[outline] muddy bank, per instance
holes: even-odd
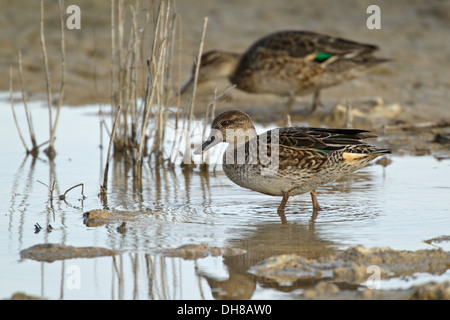
[[[207,244],[201,244],[197,245],[184,245],[180,247],[171,249],[164,250],[162,253],[164,256],[171,257],[178,257],[189,260],[195,260],[200,258],[204,258],[210,256],[214,257],[221,256],[228,256],[241,255],[245,253],[245,250],[237,248],[226,247],[224,248],[215,247],[211,247]]]
[[[94,209],[83,213],[83,222],[86,226],[91,227],[95,227],[102,226],[108,223],[116,223],[123,222],[118,228],[123,232],[127,221],[132,221],[136,219],[136,216],[140,213],[132,212],[127,212],[125,213],[117,211],[109,210],[98,209]]]
[[[118,251],[105,248],[97,247],[78,247],[54,244],[39,244],[23,250],[20,253],[21,259],[30,259],[38,261],[47,262],[53,262],[59,260],[71,259],[80,258],[90,258],[106,256],[113,256],[119,254]]]
[[[207,1],[196,0],[172,3],[174,12],[180,16],[181,26],[174,33],[183,40],[174,46],[167,89],[171,93],[167,103],[172,106],[178,105],[178,99],[174,94],[178,86],[189,78],[201,37],[203,18],[209,17],[204,47],[204,51],[215,49],[244,51],[257,39],[271,32],[286,29],[310,30],[378,45],[380,49],[377,56],[393,59],[360,78],[322,91],[321,95],[322,105],[315,114],[304,114],[310,108],[311,96],[299,97],[293,109],[292,123],[300,125],[335,127],[351,126],[375,131],[379,136],[388,137],[380,143],[396,152],[416,155],[450,153],[450,109],[447,102],[450,98],[450,80],[442,70],[450,70],[449,45],[446,41],[450,18],[450,2],[437,0],[424,2],[419,0],[377,1],[381,11],[381,29],[369,30],[366,25],[368,1],[345,1],[337,3],[327,0],[319,0],[307,4],[285,0],[275,2],[252,0],[243,5],[239,2]],[[66,79],[64,103],[70,105],[96,104],[109,105],[111,101],[111,68],[112,58],[111,35],[111,3],[83,1],[76,2],[81,11],[81,30],[65,30],[66,59]],[[46,99],[45,74],[39,32],[39,4],[26,1],[7,1],[0,4],[0,18],[2,49],[0,56],[0,70],[5,76],[0,79],[0,90],[9,91],[9,69],[13,66],[12,81],[14,91],[20,91],[18,68],[18,49],[22,54],[24,89],[30,99]],[[280,122],[284,114],[286,98],[269,95],[254,95],[234,89],[216,104],[216,113],[227,109],[236,108],[246,111],[258,123]],[[45,33],[51,80],[55,102],[58,97],[60,82],[61,47],[58,7],[56,3],[45,2]],[[159,1],[141,4],[137,13],[139,26],[144,23],[148,11],[150,13],[146,31],[142,38],[142,67],[150,54],[153,39],[154,13]],[[207,104],[211,102],[216,88],[220,94],[229,84],[227,80],[208,83],[198,87],[194,112],[197,119],[204,119]],[[128,43],[131,17],[130,5],[136,7],[136,1],[124,1],[124,43]],[[143,97],[145,89],[145,77],[137,81],[138,94]],[[180,98],[180,107],[183,111],[189,103],[189,93]]]
[[[376,290],[370,289],[354,290],[342,289],[337,285],[331,282],[325,281],[321,281],[313,288],[307,290],[297,298],[312,300],[318,299],[323,300],[327,299],[342,300],[348,300],[352,299],[359,300],[450,300],[450,282],[438,283],[427,283],[422,285],[412,286],[411,288],[404,290]]]
[[[43,300],[46,299],[38,296],[29,295],[23,292],[16,292],[9,298],[12,300]]]
[[[450,282],[436,283],[432,282],[414,286],[404,290],[384,290],[382,283],[377,288],[375,282],[371,280],[377,271],[379,280],[398,279],[410,277],[417,273],[426,273],[434,275],[440,275],[450,268],[450,254],[441,250],[398,251],[387,248],[375,248],[369,249],[362,247],[354,247],[341,252],[335,256],[323,257],[319,259],[309,259],[296,255],[283,255],[270,258],[251,268],[250,272],[260,277],[268,278],[282,285],[311,281],[317,284],[310,288],[305,289],[303,293],[298,295],[298,299],[408,299],[431,300],[441,299],[446,300],[450,299]],[[366,283],[369,287],[362,284]]]
[[[276,283],[278,288],[289,291],[295,288],[303,288],[302,293],[293,295],[295,299],[396,299],[429,300],[450,300],[450,282],[435,283],[431,282],[412,286],[407,289],[384,289],[381,283],[378,288],[375,281],[369,280],[376,274],[377,280],[402,279],[413,277],[417,273],[425,273],[433,275],[440,275],[446,272],[450,267],[450,253],[440,250],[399,251],[388,248],[366,248],[358,245],[339,252],[335,255],[323,256],[315,259],[296,254],[286,254],[271,257],[258,263],[250,268],[247,275],[241,274],[238,280],[240,284],[251,284],[250,278],[254,276],[266,285]],[[241,249],[227,248],[211,248],[206,244],[183,246],[179,248],[164,251],[163,255],[191,260],[220,255],[225,256],[243,256],[246,252]],[[211,285],[220,288],[221,293],[229,299],[236,298],[236,292],[229,292],[226,296],[226,291],[233,288],[230,284],[235,275],[226,281],[207,280]],[[223,284],[228,282],[228,286]]]
[[[178,53],[179,47],[174,48],[171,89],[177,88],[178,78],[183,82],[188,79],[201,37],[203,18],[209,16],[204,50],[219,49],[243,51],[255,40],[271,32],[286,29],[310,30],[375,44],[380,47],[379,56],[391,58],[391,62],[379,67],[360,79],[324,91],[321,97],[326,108],[343,102],[381,96],[388,104],[398,104],[403,108],[397,118],[410,121],[433,120],[450,117],[448,105],[450,81],[444,71],[450,68],[448,56],[449,45],[446,41],[450,18],[450,2],[437,0],[423,2],[419,0],[376,1],[381,11],[381,29],[369,30],[365,24],[369,16],[365,11],[372,1],[344,1],[338,2],[323,0],[307,2],[284,0],[275,2],[254,0],[247,1],[245,5],[238,1],[207,1],[195,0],[173,2],[174,12],[180,16],[182,44],[180,55]],[[76,1],[81,11],[81,30],[66,30],[66,104],[73,105],[102,103],[109,104],[111,100],[111,11],[110,2],[83,1]],[[0,54],[0,70],[5,76],[0,79],[0,90],[9,91],[9,67],[13,66],[13,85],[15,90],[19,91],[19,81],[17,71],[17,51],[21,49],[24,72],[24,87],[32,99],[45,97],[45,78],[39,34],[39,2],[17,1],[3,1],[0,5],[0,19],[2,50]],[[60,29],[57,3],[45,2],[45,33],[53,92],[58,92],[60,83]],[[218,110],[233,107],[240,107],[254,114],[270,116],[283,110],[285,100],[267,95],[254,95],[233,90],[228,101],[217,105]],[[147,11],[151,13],[148,29],[143,38],[142,58],[147,60],[152,44],[154,17],[153,10],[157,9],[158,1],[140,4],[139,23],[143,23]],[[206,103],[210,101],[216,86],[221,90],[228,84],[224,81],[199,88],[196,113],[203,117]],[[129,37],[131,11],[129,5],[135,6],[137,2],[126,0],[124,4],[124,18],[126,22],[124,29],[124,42],[128,43]],[[294,109],[301,110],[309,105],[311,97],[303,97]],[[188,101],[189,97],[183,97],[182,108]],[[178,71],[178,58],[181,58],[180,75]],[[144,91],[145,83],[138,83],[139,87]],[[176,105],[176,97],[169,102]]]
[[[350,285],[357,285],[367,280],[368,276],[372,271],[368,272],[368,266],[376,266],[380,280],[410,276],[418,272],[423,272],[431,274],[443,274],[450,266],[450,253],[440,250],[399,251],[388,248],[375,248],[353,247],[334,255],[321,257],[317,259],[308,259],[302,256],[294,254],[275,256],[265,260],[249,269],[251,274],[271,279],[282,285],[291,285],[296,281],[310,279],[320,280],[325,279],[331,279],[336,283],[346,283]]]

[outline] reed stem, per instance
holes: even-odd
[[[30,152],[30,150],[29,150],[21,131],[17,119],[14,106],[13,92],[12,75],[12,66],[10,66],[10,73],[9,71],[10,81],[9,85],[10,89],[10,103],[14,120],[16,128],[17,128],[20,139],[28,155]]]
[[[21,52],[19,49],[18,54],[18,62],[19,76],[19,80],[21,88],[22,97],[22,101],[24,105],[25,112],[29,131],[30,138],[32,146],[31,150],[29,151],[32,156],[36,157],[38,153],[38,148],[32,118],[31,112],[29,111],[28,104],[27,94],[26,94],[23,81],[22,58]]]
[[[52,101],[52,97],[50,81],[50,75],[49,70],[47,53],[45,40],[44,27],[44,2],[45,1],[41,0],[40,5],[40,38],[41,46],[43,57],[44,64],[46,85],[47,93],[47,99],[49,115],[49,136],[52,137],[53,135],[53,130]],[[50,137],[50,144],[46,151],[47,156],[52,160],[56,154],[54,148],[52,139]]]
[[[103,180],[103,184],[100,189],[100,193],[103,199],[106,196],[108,180],[109,162],[110,164],[111,154],[112,148],[115,137],[117,125],[118,120],[120,116],[120,112],[121,108],[119,105],[117,108],[116,116],[113,125],[107,153],[107,158],[105,166]]]
[[[59,98],[57,108],[57,110],[50,137],[50,147],[54,149],[54,145],[56,130],[58,123],[61,109],[64,97],[65,87],[65,70],[66,66],[65,55],[65,35],[64,28],[65,30],[64,23],[64,0],[59,0],[60,25],[61,33],[61,81],[60,85]]]
[[[204,20],[201,39],[197,56],[194,77],[194,84],[190,100],[188,111],[187,119],[188,123],[187,126],[187,130],[190,134],[191,130],[191,124],[193,117],[194,108],[198,77],[200,66],[201,58],[203,51],[204,41],[206,33],[206,29],[208,21],[208,17],[205,17]],[[191,164],[191,148],[190,143],[186,143],[185,150],[182,163],[185,165]]]

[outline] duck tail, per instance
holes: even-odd
[[[386,154],[390,154],[391,152],[391,150],[389,149],[379,148],[375,148],[370,154],[374,155],[379,156]]]
[[[387,149],[378,148],[372,147],[366,148],[368,147],[362,147],[364,148],[358,147],[360,148],[355,148],[355,150],[349,150],[345,151],[342,153],[342,157],[346,163],[352,163],[363,162],[368,160],[370,161],[380,156],[391,153],[391,150]]]

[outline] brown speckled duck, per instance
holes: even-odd
[[[373,53],[378,49],[375,45],[360,43],[353,41],[308,31],[282,31],[265,36],[257,41],[243,54],[215,50],[204,53],[201,58],[198,79],[198,83],[204,82],[220,78],[227,78],[241,90],[251,93],[268,93],[288,97],[286,116],[290,113],[296,97],[313,93],[312,113],[319,103],[320,90],[359,77],[370,68],[388,60],[388,59],[374,57]],[[184,92],[193,86],[195,65],[191,77],[180,92]]]
[[[365,130],[355,129],[334,129],[303,127],[289,127],[274,129],[258,135],[250,117],[244,112],[237,110],[233,110],[222,113],[215,118],[211,127],[211,133],[207,139],[194,153],[200,154],[221,142],[226,142],[230,143],[223,157],[223,169],[228,178],[238,185],[264,194],[283,197],[277,212],[285,222],[284,212],[288,197],[310,192],[314,211],[321,210],[315,193],[315,189],[325,184],[338,179],[366,166],[374,159],[390,152],[390,150],[377,148],[362,141],[367,138],[376,137]]]

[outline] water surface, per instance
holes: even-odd
[[[52,299],[207,299],[218,298],[289,299],[302,290],[301,284],[288,288],[250,274],[248,269],[265,258],[284,253],[297,253],[314,258],[351,246],[388,247],[399,250],[432,249],[424,240],[450,233],[450,181],[450,160],[438,160],[432,156],[391,156],[392,162],[389,166],[372,165],[346,178],[318,189],[318,197],[323,209],[314,219],[309,195],[291,197],[286,208],[287,225],[282,225],[276,211],[281,199],[260,194],[238,187],[227,179],[219,166],[205,173],[197,169],[188,173],[176,165],[175,170],[156,169],[145,166],[142,192],[134,191],[131,169],[121,161],[112,161],[108,190],[108,208],[130,216],[125,234],[117,232],[118,222],[90,228],[83,223],[83,212],[103,207],[98,195],[103,176],[107,143],[106,133],[101,139],[97,106],[63,108],[57,133],[56,147],[57,156],[52,164],[42,152],[37,159],[26,157],[14,124],[9,104],[3,95],[0,107],[0,145],[2,152],[0,171],[0,244],[0,298],[6,298],[19,291]],[[51,263],[20,259],[20,251],[40,243],[55,243],[80,247],[93,246],[122,250],[122,254],[112,257],[58,261]],[[165,256],[164,251],[182,245],[203,243],[216,247],[245,248],[246,254],[226,257],[221,256],[190,260]],[[38,142],[48,140],[48,113],[42,102],[30,103]],[[84,183],[84,200],[79,187],[69,192],[65,201],[58,200],[57,196],[78,183]],[[54,199],[50,201],[48,188],[41,183],[49,185],[55,180],[56,184]],[[26,130],[21,104],[16,106],[22,129]],[[405,283],[391,281],[386,287],[403,288]],[[437,279],[442,281],[450,279],[448,272]],[[35,223],[45,228],[35,234]],[[54,228],[50,233],[44,230],[49,224]],[[448,243],[441,243],[441,247],[448,250]],[[80,282],[73,281],[76,274]]]

